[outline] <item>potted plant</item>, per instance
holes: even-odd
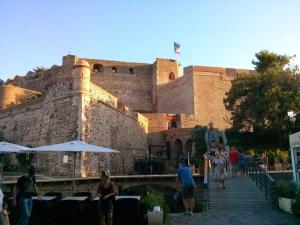
[[[140,202],[140,210],[142,214],[143,215],[147,215],[148,223],[148,225],[162,225],[164,221],[166,221],[167,218],[170,212],[169,206],[167,205],[163,196],[161,193],[157,193],[153,192],[154,193],[150,193],[142,198]],[[145,220],[143,224],[147,224]]]
[[[280,182],[276,188],[276,193],[278,197],[279,207],[281,209],[289,213],[292,213],[292,204],[295,200],[297,192],[297,185],[293,182]]]

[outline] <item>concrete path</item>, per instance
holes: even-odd
[[[264,197],[263,193],[261,193],[252,181],[247,177],[238,177],[228,178],[225,183],[226,189],[219,189],[217,183],[213,181],[212,177],[210,175],[209,192],[209,211],[201,213],[196,213],[192,216],[188,216],[181,214],[172,214],[169,219],[167,225],[300,225],[300,219],[294,216],[276,209],[272,209],[267,203]]]

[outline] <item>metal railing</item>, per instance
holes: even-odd
[[[276,208],[278,205],[277,197],[275,191],[276,185],[276,180],[273,179],[266,171],[263,167],[264,166],[260,165],[258,161],[251,159],[247,159],[246,162],[246,171],[249,177],[255,182],[260,191],[264,193],[266,200],[270,203],[273,208]]]
[[[203,183],[203,198],[204,208],[207,212],[209,208],[209,190],[208,186],[209,182],[209,158],[206,154],[202,157],[204,157],[204,166]]]

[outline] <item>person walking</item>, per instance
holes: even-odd
[[[2,189],[0,186],[0,225],[3,225],[4,224],[3,219],[3,205],[4,201],[3,203],[4,198],[4,195],[2,191]],[[2,179],[0,176],[0,184],[2,184]]]
[[[100,180],[99,184],[97,188],[97,194],[99,197],[99,207],[100,225],[112,225],[113,211],[113,203],[115,199],[116,192],[114,183],[110,180],[110,175],[108,170],[102,170],[100,176]]]
[[[238,153],[236,149],[234,148],[236,147],[232,147],[229,152],[229,160],[232,166],[232,177],[235,177],[237,175],[238,163]]]
[[[195,197],[194,199],[195,184],[194,180],[192,176],[192,170],[187,165],[187,160],[181,160],[179,163],[179,168],[177,172],[177,176],[176,183],[178,184],[180,183],[182,187],[182,192],[183,202],[185,209],[185,215],[193,215],[193,210],[195,206]]]
[[[244,176],[245,174],[245,169],[246,161],[244,153],[239,150],[238,153],[238,166],[240,173],[240,175]]]
[[[26,176],[21,176],[17,181],[16,187],[14,188],[13,195],[13,205],[16,206],[18,205],[20,212],[20,217],[17,223],[17,225],[28,225],[31,214],[32,206],[32,196],[36,194],[37,194],[39,199],[41,200],[41,198],[38,189],[36,185],[35,171],[35,167],[32,165],[29,166],[28,175]]]
[[[219,182],[219,186],[221,189],[225,189],[225,159],[221,156],[220,152],[217,152],[216,156],[213,161],[213,163],[215,166],[215,180]]]

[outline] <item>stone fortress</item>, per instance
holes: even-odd
[[[153,154],[163,154],[167,151],[169,161],[176,160],[178,156],[192,151],[191,130],[195,125],[207,126],[210,121],[220,130],[230,127],[228,120],[231,114],[224,108],[223,100],[226,92],[231,88],[231,82],[237,74],[248,74],[254,72],[249,70],[200,66],[189,66],[184,68],[183,76],[179,76],[181,69],[176,60],[157,58],[153,64],[125,62],[80,58],[73,55],[63,56],[62,66],[56,66],[36,73],[28,72],[26,76],[16,76],[12,79],[6,81],[0,88],[0,130],[10,142],[23,145],[38,146],[64,142],[79,139],[91,143],[119,150],[120,154],[97,156],[91,153],[78,153],[76,157],[77,162],[76,174],[82,176],[89,176],[98,175],[101,168],[109,167],[113,174],[133,173],[134,160],[140,158],[149,156],[149,148]],[[59,153],[38,153],[37,158],[37,166],[39,170],[50,175],[71,175],[71,164],[62,162],[63,156]]]

